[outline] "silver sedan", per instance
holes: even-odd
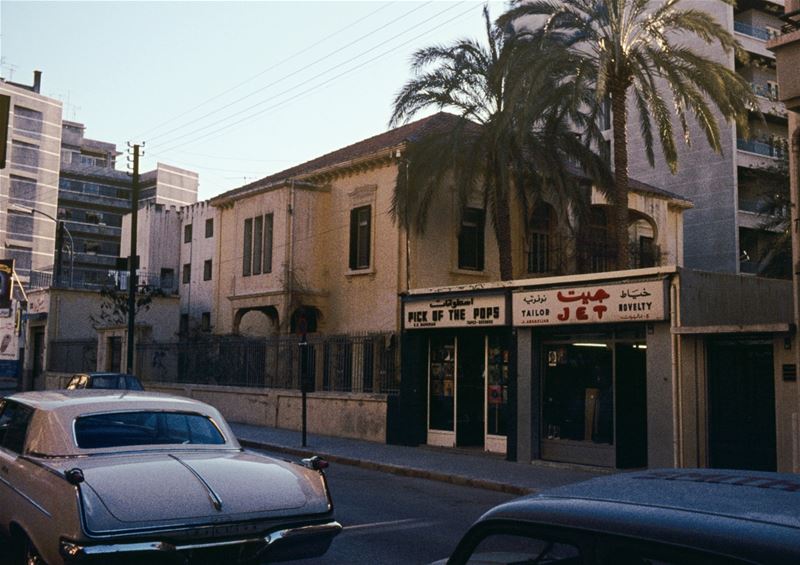
[[[83,390],[22,393],[0,400],[0,532],[10,537],[26,563],[108,563],[122,559],[133,563],[166,558],[170,562],[260,563],[314,557],[324,554],[341,527],[333,518],[333,507],[320,460],[312,459],[301,465],[243,451],[217,409],[197,401],[155,393]]]

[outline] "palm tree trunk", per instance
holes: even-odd
[[[628,225],[629,221],[628,204],[629,180],[628,175],[627,124],[626,89],[622,86],[617,86],[611,89],[613,120],[614,162],[615,186],[611,202],[613,209],[610,230],[610,240],[613,244],[616,258],[616,268],[620,270],[628,269],[630,261],[628,234]]]
[[[500,197],[497,201],[496,208],[495,233],[497,238],[499,255],[500,269],[500,276],[502,281],[513,280],[512,242],[510,222],[511,224],[511,218],[509,205],[507,197]]]

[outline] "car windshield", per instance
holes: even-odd
[[[105,389],[114,389],[125,388],[125,377],[116,375],[96,375],[92,377],[92,388]]]
[[[75,437],[78,448],[85,449],[172,444],[196,444],[221,445],[225,443],[225,439],[215,424],[207,417],[194,413],[145,411],[133,411],[90,415],[77,418],[75,422]]]

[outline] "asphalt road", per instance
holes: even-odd
[[[414,478],[409,478],[343,465],[332,465],[327,473],[334,502],[336,518],[345,527],[323,558],[293,562],[305,565],[321,563],[332,564],[401,565],[426,564],[448,556],[469,526],[485,511],[497,504],[515,498],[511,495]]]

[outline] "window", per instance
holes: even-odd
[[[251,275],[252,249],[253,218],[245,219],[244,226],[243,257],[243,276],[247,276]]]
[[[264,233],[263,256],[263,273],[271,273],[272,267],[272,256],[273,234],[273,214],[268,214],[264,216]]]
[[[243,276],[255,275],[263,273],[270,273],[272,269],[273,220],[273,214],[268,214],[246,219],[244,225],[243,258]]]
[[[101,414],[78,417],[75,421],[75,435],[77,446],[82,449],[90,449],[142,445],[187,444],[200,444],[221,445],[226,442],[219,429],[205,416],[198,414],[178,412],[158,412],[143,411],[123,413]]]
[[[191,263],[183,264],[182,279],[183,284],[187,284],[190,283],[191,279]]]
[[[40,137],[42,132],[43,124],[43,114],[38,111],[19,106],[14,106],[14,128],[15,132],[21,133],[30,137]]]
[[[161,288],[164,290],[171,290],[174,288],[175,274],[174,269],[168,268],[162,268],[160,274],[160,278]]]
[[[184,243],[190,243],[192,240],[192,224],[188,224],[184,226]]]
[[[18,168],[29,171],[34,173],[38,172],[39,164],[39,146],[22,142],[13,139],[11,151],[11,163]]]
[[[12,452],[20,454],[23,452],[28,426],[33,410],[26,406],[7,400],[0,404],[0,446]]]
[[[352,209],[350,217],[350,249],[349,266],[351,270],[369,269],[370,265],[371,223],[371,206],[368,205]]]
[[[189,313],[183,313],[180,315],[179,328],[179,334],[182,336],[186,336],[189,331]]]
[[[205,224],[205,238],[209,238],[213,237],[213,219],[206,219]]]
[[[9,197],[14,200],[28,201],[32,202],[37,200],[37,187],[36,180],[18,176],[10,175],[9,193]]]
[[[261,273],[262,265],[263,233],[263,216],[254,217],[253,240],[253,258],[252,273],[256,275]]]
[[[547,206],[537,206],[532,215],[530,222],[527,257],[527,269],[528,273],[537,274],[545,273],[551,271],[550,242],[550,215]]]
[[[207,332],[211,330],[211,325],[210,312],[203,312],[201,315],[201,330]]]
[[[210,259],[204,261],[203,278],[204,281],[208,281],[212,279],[212,260]]]
[[[458,239],[458,267],[461,269],[474,270],[483,270],[484,266],[484,210],[475,208],[466,208],[462,216],[461,227]]]

